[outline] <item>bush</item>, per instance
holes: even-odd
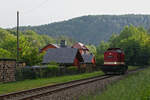
[[[82,67],[78,70],[80,70],[80,73],[85,73],[87,68],[87,65],[86,67]]]
[[[59,73],[59,66],[55,65],[48,65],[48,66],[44,68],[41,70],[43,74],[42,73],[42,77],[46,77],[57,76]]]
[[[104,55],[96,55],[96,65],[100,65],[104,64]]]
[[[70,75],[79,73],[77,66],[70,66],[66,68],[66,74],[69,74]]]
[[[23,77],[22,68],[17,68],[15,74],[16,81],[17,79],[18,81],[23,80]]]
[[[22,74],[23,72],[23,74],[24,79],[35,79],[36,78],[36,74],[34,70],[35,69],[25,68],[24,67]]]
[[[17,68],[16,70],[15,77],[16,75],[16,80],[20,80],[19,81],[21,80],[28,79],[33,79],[37,78],[35,71],[31,68]]]
[[[87,72],[92,72],[90,71],[92,70],[88,71],[90,70],[88,68],[86,72],[86,69],[87,68],[82,68],[82,66],[79,70],[77,66],[62,67],[62,68],[56,64],[51,65],[50,63],[49,65],[48,65],[45,67],[33,67],[17,68],[16,71],[16,80],[18,81],[28,79],[44,78],[53,77],[53,76],[57,76],[62,75],[60,76],[65,75],[70,75],[82,73]]]
[[[86,72],[88,72],[88,73],[93,71],[93,67],[92,64],[88,64],[86,67]]]
[[[16,69],[16,73],[15,74],[16,80],[21,81],[19,80],[30,79],[41,78],[45,78],[49,77],[56,76],[59,74],[59,69],[58,65],[49,65],[46,67],[41,67],[35,68],[31,67],[19,68]]]

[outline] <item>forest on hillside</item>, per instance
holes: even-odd
[[[147,31],[150,27],[150,15],[137,15],[132,14],[128,15],[94,15],[84,16],[76,18],[71,19],[66,21],[58,22],[37,26],[33,26],[21,27],[20,29],[23,31],[28,30],[32,30],[40,34],[45,34],[53,37],[66,36],[71,38],[74,40],[82,42],[86,44],[91,44],[98,45],[102,40],[107,41],[108,41],[112,34],[112,33],[116,33],[119,34],[124,27],[124,26],[128,25],[141,26],[145,28]]]

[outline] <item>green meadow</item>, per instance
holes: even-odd
[[[86,97],[81,97],[81,100],[150,100],[150,68],[146,68],[148,69],[145,69],[141,71],[134,74],[128,76],[124,79],[117,82],[111,85],[109,85],[105,91],[101,93],[97,93],[93,95],[90,95]]]
[[[57,77],[45,78],[38,79],[28,80],[20,81],[8,83],[0,83],[0,94],[3,94],[13,92],[24,90],[35,88],[43,86],[52,85],[54,84],[66,82],[74,80],[82,79],[91,77],[101,75],[104,73],[101,71],[97,71],[90,73],[86,73],[75,75],[61,76]]]

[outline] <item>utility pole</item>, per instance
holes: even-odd
[[[19,11],[17,11],[17,63],[19,60]]]

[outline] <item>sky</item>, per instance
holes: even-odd
[[[19,11],[20,19],[20,26],[26,26],[30,25],[32,26],[46,24],[66,20],[77,17],[87,15],[113,15],[132,14],[150,14],[150,5],[149,0],[0,0],[0,27],[5,28],[11,28],[16,26],[16,15],[17,11]]]

